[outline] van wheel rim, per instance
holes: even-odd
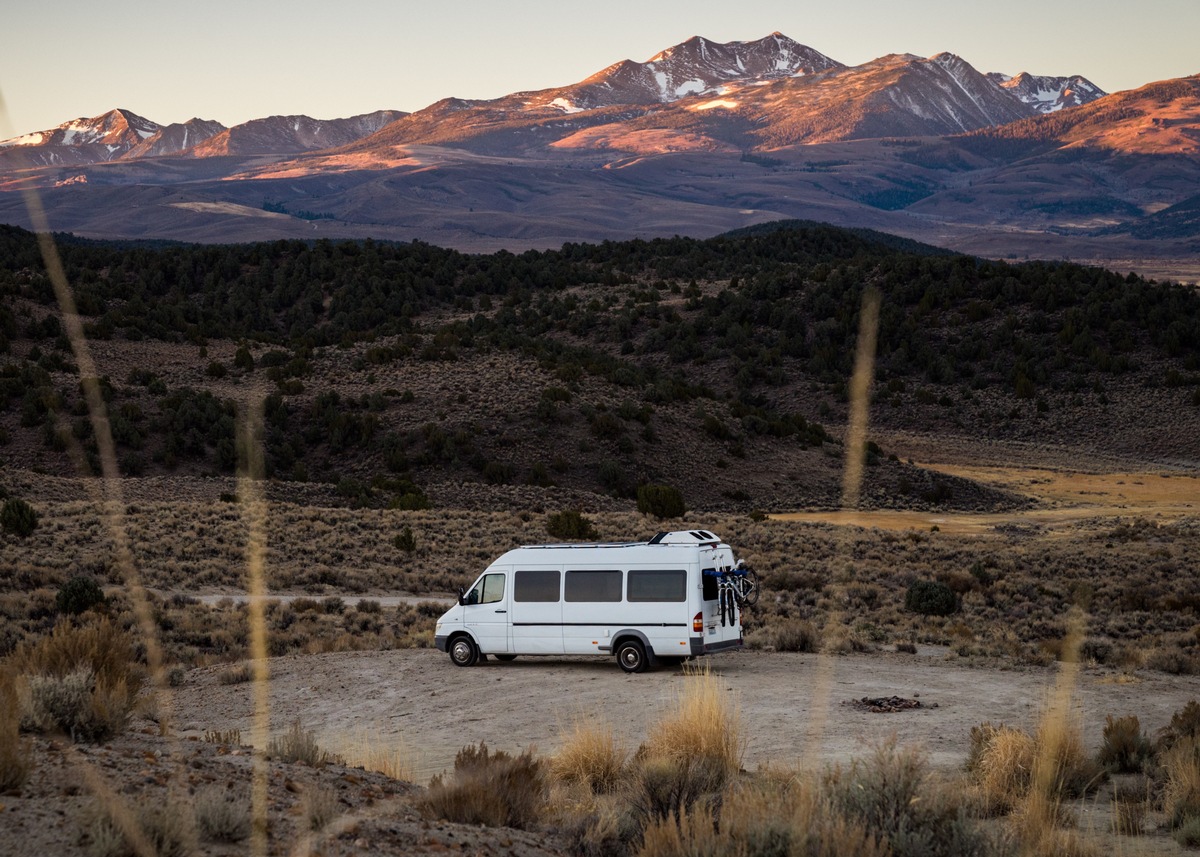
[[[624,665],[631,668],[636,667],[640,661],[640,656],[636,649],[632,647],[627,647],[622,653],[622,657]]]
[[[469,656],[469,647],[467,643],[461,640],[456,642],[453,648],[454,659],[461,662],[466,661]]]

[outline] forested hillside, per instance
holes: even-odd
[[[872,426],[878,432],[948,433],[983,441],[1021,440],[1098,453],[1196,461],[1200,453],[1200,297],[1192,289],[1070,264],[985,262],[881,234],[795,222],[715,238],[569,244],[558,251],[469,255],[418,243],[295,241],[245,245],[121,245],[60,238],[59,246],[88,336],[99,354],[122,465],[130,475],[231,473],[237,464],[233,430],[239,402],[265,396],[267,468],[273,480],[328,483],[348,502],[420,507],[444,485],[561,487],[587,496],[629,498],[643,482],[676,484],[692,504],[757,508],[837,503],[845,397],[864,289],[877,288],[882,298]],[[96,462],[71,354],[33,235],[4,227],[0,233],[0,423],[7,465],[71,473],[74,447]],[[872,440],[868,504],[992,506],[1007,498],[912,467]]]

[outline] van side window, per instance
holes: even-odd
[[[628,574],[627,601],[632,602],[685,602],[687,597],[686,590],[687,572],[682,570],[631,570]]]
[[[592,570],[582,570],[580,571],[567,571],[565,579],[565,602],[620,602],[622,597],[622,571]]]
[[[500,602],[504,597],[505,574],[501,573],[485,574],[465,597],[465,604],[484,604]]]
[[[515,572],[514,589],[514,602],[559,602],[560,590],[560,572],[556,570],[529,570]]]
[[[715,601],[718,597],[718,583],[716,575],[716,569],[704,569],[702,572],[702,597],[704,601]]]

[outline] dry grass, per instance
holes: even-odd
[[[706,663],[699,669],[686,668],[683,688],[670,711],[650,728],[646,742],[636,754],[642,758],[685,759],[702,760],[713,767],[726,782],[740,771],[745,739],[742,731],[741,716],[736,700],[731,699]]]
[[[394,780],[409,781],[414,780],[414,752],[405,742],[402,735],[395,735],[385,738],[377,732],[361,730],[348,741],[336,745],[336,753],[345,765],[381,773]]]
[[[581,716],[576,719],[568,733],[562,739],[560,748],[549,761],[550,774],[557,782],[582,785],[592,794],[605,794],[613,792],[622,781],[625,770],[626,753],[616,746],[612,730],[606,725]]]
[[[1163,796],[1163,808],[1171,827],[1179,828],[1200,817],[1200,739],[1189,737],[1180,740],[1163,754],[1162,762],[1166,777]]]
[[[0,670],[0,793],[19,792],[27,779],[33,763],[29,744],[21,739],[19,730],[20,706],[14,680],[7,670]]]

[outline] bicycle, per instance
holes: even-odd
[[[718,609],[722,626],[734,624],[737,620],[737,609],[757,602],[760,590],[757,574],[740,562],[733,568],[724,569],[714,575],[717,580]]]

